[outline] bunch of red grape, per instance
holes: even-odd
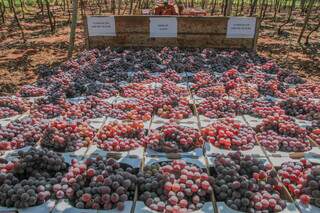
[[[241,84],[234,89],[228,91],[228,95],[229,95],[238,99],[244,100],[247,101],[258,98],[260,95],[256,88],[253,87],[245,84]]]
[[[270,61],[266,63],[261,66],[261,70],[266,73],[271,74],[276,74],[281,71],[281,70],[275,62],[271,61]]]
[[[307,128],[309,135],[311,138],[313,140],[318,144],[320,145],[320,120],[316,121],[313,121],[311,126],[307,127]]]
[[[145,86],[144,84],[136,83],[132,83],[126,86],[122,87],[122,91],[121,94],[123,97],[127,97],[138,98],[138,99],[144,97],[154,94],[154,89],[153,91],[152,87]]]
[[[172,104],[174,105],[169,105],[165,104],[160,108],[158,108],[156,114],[162,118],[168,119],[172,119],[176,120],[188,118],[191,116],[192,116],[192,111],[190,107],[189,102],[187,99],[179,99],[181,100],[177,103]]]
[[[137,181],[137,177],[133,168],[125,165],[122,165],[112,158],[103,159],[103,158],[99,156],[95,159],[90,158],[81,163],[74,161],[65,176],[61,180],[61,182],[53,186],[53,189],[57,198],[68,198],[68,199],[74,207],[81,209],[102,209],[107,210],[116,209],[120,211],[124,209],[124,201],[133,200],[135,190]]]
[[[304,97],[301,97],[297,98],[290,98],[283,101],[279,103],[280,107],[285,110],[286,114],[290,116],[294,116],[300,119],[309,120],[320,119],[320,104],[316,103],[316,102]]]
[[[198,112],[203,115],[210,118],[215,118],[232,117],[243,112],[249,111],[248,106],[244,104],[239,100],[235,100],[231,98],[225,97],[219,98],[209,97],[205,99],[205,100],[201,102],[197,108]]]
[[[141,140],[144,145],[149,148],[153,150],[161,152],[170,153],[187,152],[199,147],[202,147],[203,144],[203,140],[198,130],[178,125],[179,124],[166,124],[156,129],[151,131],[149,135],[145,137]]]
[[[278,106],[268,106],[266,107],[254,107],[251,109],[251,113],[255,116],[262,118],[265,118],[269,116],[276,115],[284,115],[285,113],[285,111]]]
[[[215,85],[216,83],[216,79],[215,81],[214,75],[213,77],[210,73],[203,71],[198,71],[193,77],[193,83],[194,83],[191,88],[193,90],[197,90],[203,87],[210,87]]]
[[[19,151],[19,158],[14,162],[9,162],[1,169],[0,178],[0,206],[6,207],[25,208],[42,204],[50,198],[53,193],[54,186],[60,182],[64,174],[67,170],[67,165],[61,155],[55,152],[44,149],[38,149],[32,148],[25,152]]]
[[[250,155],[244,155],[239,152],[234,152],[227,155],[218,155],[214,160],[215,170],[217,174],[215,179],[214,190],[217,200],[225,202],[227,206],[235,210],[245,212],[258,212],[262,211],[271,212],[280,212],[286,208],[286,202],[280,198],[280,193],[282,186],[275,170],[273,170],[271,165],[266,163],[262,160],[255,158]]]
[[[128,100],[130,101],[124,101],[119,103],[113,104],[113,107],[111,111],[110,110],[110,115],[111,117],[123,120],[140,120],[147,121],[151,119],[153,110],[153,106],[143,101],[132,101]]]
[[[201,130],[201,132],[205,140],[209,142],[213,145],[220,148],[236,150],[249,150],[253,148],[255,144],[255,131],[250,128],[232,119],[223,119],[211,124],[205,128]]]
[[[177,83],[182,81],[182,77],[180,76],[179,75],[175,70],[170,69],[166,70],[167,71],[161,73],[159,77],[162,79],[166,80],[170,79],[169,80]]]
[[[272,116],[267,116],[267,117],[263,119],[261,124],[257,125],[256,130],[262,132],[270,130],[272,130],[282,135],[286,135],[292,137],[301,137],[305,135],[306,133],[306,129],[298,126],[291,117],[290,117],[283,115],[274,115]]]
[[[279,150],[281,151],[288,152],[302,152],[309,151],[311,148],[310,142],[305,138],[303,137],[299,138],[281,135],[277,134],[279,133],[269,130],[264,132],[257,134],[257,138],[261,145],[271,152],[275,152]]]
[[[55,151],[62,152],[72,152],[89,145],[94,135],[93,131],[86,122],[78,121],[55,120],[51,122],[46,128],[44,132],[44,136],[41,142],[41,146]]]
[[[99,98],[94,96],[88,96],[85,101],[82,102],[78,104],[74,104],[67,107],[65,112],[61,114],[64,115],[68,118],[75,118],[79,119],[83,118],[84,119],[89,118],[89,119],[107,116],[108,114],[111,110],[111,105]]]
[[[43,134],[43,131],[45,127],[45,124],[39,120],[30,118],[25,118],[23,119],[14,121],[3,127],[0,127],[0,150],[6,150],[17,149],[21,148],[25,146],[32,146],[36,144],[41,138]]]
[[[18,115],[27,111],[29,108],[28,104],[24,102],[21,98],[4,97],[0,97],[0,119]]]
[[[296,162],[286,162],[282,164],[280,170],[279,168],[278,173],[280,177],[282,182],[287,188],[293,197],[298,198],[301,196],[304,197],[302,194],[303,186],[303,184],[306,180],[306,172],[312,168],[312,164],[308,161],[304,159],[301,160]],[[306,200],[302,199],[302,203]]]
[[[312,204],[320,208],[320,182],[319,178],[320,172],[320,166],[313,166],[311,163],[304,159],[299,162],[287,162],[281,165],[281,168],[278,173],[281,178],[283,183],[288,189],[292,196],[299,198],[301,203],[307,205],[311,203]]]
[[[38,87],[36,86],[29,85],[26,85],[22,86],[18,95],[22,97],[35,97],[42,96],[46,95],[47,91],[45,88]]]
[[[309,82],[309,83],[302,84],[298,85],[297,86],[293,88],[289,88],[286,92],[290,97],[297,97],[314,98],[320,98],[320,87],[318,84]]]
[[[135,121],[133,122],[127,123],[113,122],[106,125],[100,130],[95,139],[95,143],[97,143],[99,148],[108,151],[127,151],[132,150],[140,146],[140,141],[143,137],[145,132],[143,126],[144,128],[143,121]]]
[[[171,81],[167,80],[162,80],[161,83],[161,87],[156,89],[156,90],[159,90],[155,92],[160,92],[160,93],[165,96],[167,95],[169,96],[176,95],[180,97],[184,97],[189,95],[189,93],[187,89],[183,87],[178,86],[177,84]]]
[[[207,97],[222,97],[227,95],[225,89],[225,87],[221,84],[218,84],[207,87],[203,87],[198,89],[195,94],[200,97],[206,98]]]
[[[183,160],[175,160],[171,162],[165,162],[155,163],[149,166],[148,164],[144,169],[144,172],[138,174],[139,192],[139,200],[143,201],[152,211],[172,213],[177,212],[190,212],[198,210],[202,208],[204,203],[209,201],[212,190],[213,179],[201,169],[194,165],[188,164]]]

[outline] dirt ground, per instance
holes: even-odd
[[[22,22],[26,39],[25,43],[21,38],[20,33],[14,21],[9,22],[4,26],[0,26],[0,94],[13,93],[22,85],[34,82],[37,77],[36,71],[39,65],[44,65],[53,66],[66,60],[67,54],[69,35],[69,24],[67,21],[67,14],[61,14],[56,17],[56,31],[53,35],[51,33],[48,21],[46,17],[39,14],[35,17],[33,12],[33,14],[26,15],[26,19]],[[279,37],[276,32],[279,25],[286,18],[283,14],[279,21],[274,22],[269,18],[265,19],[262,24],[258,41],[258,52],[264,56],[274,59],[281,66],[292,70],[307,78],[320,79],[320,51],[319,32],[313,34],[311,41],[309,45],[299,45],[296,41],[301,28],[302,18],[295,24],[290,24],[284,28],[284,34]],[[74,56],[84,49],[84,37],[81,20],[79,20],[77,28],[76,41]]]

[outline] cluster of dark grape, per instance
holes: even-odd
[[[306,80],[305,80],[299,76],[295,73],[291,72],[293,71],[285,70],[280,70],[277,74],[277,79],[278,77],[279,81],[284,82],[291,84],[302,84],[306,82]]]
[[[161,152],[170,153],[187,152],[192,150],[198,147],[202,147],[203,143],[203,140],[198,130],[178,125],[179,124],[166,124],[162,126],[155,130],[151,130],[148,136],[144,137],[141,141],[145,146],[150,148],[153,150]]]
[[[86,122],[78,121],[55,120],[51,122],[46,128],[44,132],[44,135],[41,142],[41,146],[55,151],[62,152],[72,152],[89,145],[91,141],[94,136],[94,132],[93,131]]]
[[[18,149],[28,145],[31,146],[35,145],[41,138],[46,124],[45,123],[40,121],[40,120],[29,118],[24,118],[24,119],[13,121],[6,126],[0,127],[0,150],[5,150]]]
[[[26,112],[29,108],[29,107],[28,103],[24,102],[23,100],[19,98],[7,97],[0,97],[0,119],[18,115],[19,114]]]
[[[54,186],[60,182],[64,174],[67,170],[67,165],[61,155],[46,149],[38,149],[32,148],[25,152],[19,151],[19,156],[17,161],[8,163],[1,169],[0,178],[0,205],[6,207],[25,208],[42,204],[50,198],[54,192]]]
[[[124,203],[129,200],[133,200],[135,190],[137,182],[137,177],[133,168],[119,163],[115,160],[111,158],[104,159],[99,156],[94,159],[90,158],[81,163],[74,161],[66,174],[56,186],[55,194],[59,199],[64,197],[68,199],[74,207],[81,209],[102,209],[107,210],[116,209],[120,211],[125,208]]]
[[[147,165],[144,169],[143,173],[138,173],[139,193],[139,200],[143,201],[148,207],[154,211],[171,213],[176,212],[191,212],[202,208],[203,204],[209,201],[212,190],[213,179],[201,169],[194,165],[188,164],[183,160],[174,160],[174,161],[155,163],[151,165]]]
[[[279,103],[280,107],[285,110],[286,114],[290,116],[294,116],[300,119],[309,120],[316,120],[320,119],[320,104],[307,98],[301,97],[297,98],[289,98]]]
[[[205,140],[217,147],[226,149],[239,150],[249,150],[253,148],[255,144],[255,134],[254,130],[232,119],[224,119],[213,123],[200,131]]]
[[[113,122],[106,125],[100,130],[95,139],[95,143],[97,143],[99,148],[108,151],[127,151],[132,150],[140,146],[140,140],[144,135],[144,128],[143,130],[144,125],[142,121],[133,121],[135,122],[125,123]]]
[[[245,212],[280,212],[286,208],[286,202],[281,199],[280,193],[282,186],[277,176],[277,172],[273,170],[271,165],[266,163],[262,160],[255,158],[250,155],[244,155],[239,152],[234,152],[227,155],[218,155],[214,160],[216,175],[214,183],[214,190],[217,200],[225,202],[227,206],[235,210]]]
[[[277,134],[279,133],[270,130],[257,134],[258,141],[262,144],[261,145],[271,152],[275,152],[279,150],[281,151],[288,152],[303,152],[308,151],[312,148],[311,147],[310,141],[306,140],[308,139],[304,137],[299,138],[282,135]]]

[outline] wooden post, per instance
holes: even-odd
[[[225,12],[226,16],[230,16],[232,11],[232,8],[233,0],[227,0],[226,14]]]
[[[72,56],[72,53],[74,48],[75,36],[76,32],[77,20],[78,2],[78,0],[73,0],[72,3],[72,19],[70,35],[69,44],[68,54],[68,58],[69,60]]]

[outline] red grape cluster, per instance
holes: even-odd
[[[268,212],[280,212],[286,208],[286,202],[280,198],[280,193],[282,186],[275,170],[272,170],[272,166],[257,158],[255,158],[250,155],[244,155],[239,152],[234,152],[227,155],[218,155],[214,160],[215,169],[217,174],[215,180],[214,190],[217,200],[225,202],[227,206],[235,210],[245,212],[249,212],[251,213],[263,211]]]
[[[46,128],[44,132],[44,136],[41,142],[41,146],[60,152],[72,152],[89,145],[94,135],[94,133],[87,123],[80,121],[75,121],[57,120],[51,122]]]
[[[214,82],[214,78],[215,79],[213,75],[208,72],[204,71],[203,72],[202,70],[194,74],[193,78],[193,82],[196,84],[200,83],[202,85],[207,85]],[[202,82],[204,83],[201,83]]]
[[[122,90],[121,94],[123,97],[127,97],[138,98],[138,99],[144,97],[155,94],[154,93],[154,90],[150,87],[143,85],[145,84],[136,83],[132,83],[128,85],[123,87]]]
[[[35,97],[42,96],[46,95],[47,91],[45,88],[38,87],[36,86],[29,85],[26,85],[22,86],[18,95],[22,97]]]
[[[203,145],[203,140],[198,130],[178,125],[179,124],[167,124],[155,130],[152,130],[149,135],[145,137],[141,140],[144,145],[156,151],[168,153],[188,152]]]
[[[258,98],[260,95],[256,88],[253,87],[248,85],[242,84],[236,87],[236,88],[229,91],[228,92],[229,95],[238,99],[244,100],[246,101]]]
[[[285,111],[278,106],[273,106],[261,107],[257,106],[259,107],[253,107],[251,110],[253,115],[261,118],[265,118],[269,116],[276,115],[284,115],[285,113]]]
[[[303,187],[301,191],[304,194],[300,196],[300,200],[304,203],[307,204],[309,200],[311,204],[317,206],[319,209],[320,207],[320,182],[319,178],[320,174],[320,166],[318,165],[316,165],[306,171],[304,177],[305,175],[305,180],[303,183]]]
[[[53,186],[61,181],[64,174],[67,170],[67,165],[61,155],[52,151],[45,149],[38,149],[32,148],[26,152],[19,152],[19,158],[14,162],[9,162],[1,169],[0,178],[0,206],[6,207],[25,208],[42,204],[50,198],[53,193]]]
[[[209,142],[213,145],[220,148],[236,150],[249,150],[253,148],[255,144],[255,131],[250,128],[232,119],[223,119],[211,124],[205,128],[201,130],[201,132],[205,140]]]
[[[135,121],[133,122],[127,123],[113,122],[106,125],[99,131],[95,140],[95,143],[97,143],[99,148],[108,151],[127,151],[132,150],[140,146],[140,141],[142,137],[143,139],[144,133],[144,126],[142,121]]]
[[[107,210],[116,209],[120,211],[124,209],[124,201],[133,200],[137,179],[133,168],[119,163],[115,160],[111,158],[104,159],[100,156],[95,159],[90,158],[81,163],[74,161],[65,176],[61,180],[61,182],[53,186],[53,189],[57,198],[68,198],[72,205],[80,209],[103,209]]]
[[[320,120],[316,121],[313,121],[311,126],[307,127],[309,134],[309,135],[311,138],[313,140],[318,144],[320,145]]]
[[[293,88],[289,88],[286,92],[290,97],[297,97],[314,98],[320,98],[320,87],[318,84],[309,82],[311,83],[300,84]]]
[[[279,150],[281,151],[288,152],[302,152],[309,151],[311,148],[310,142],[305,138],[299,138],[287,136],[279,135],[278,133],[271,130],[270,130],[257,134],[258,141],[262,144],[261,145],[271,152],[275,152]]]
[[[271,74],[276,74],[281,70],[275,62],[271,61],[270,61],[266,63],[261,66],[261,70],[266,73]]]
[[[249,111],[248,105],[242,103],[242,101],[238,100],[231,99],[227,97],[217,98],[213,97],[209,97],[200,103],[197,109],[199,113],[207,117],[212,118],[235,117],[234,116],[236,115],[245,112]]]
[[[170,69],[166,70],[167,71],[161,73],[159,77],[162,79],[166,80],[170,79],[169,80],[177,83],[182,81],[182,77],[180,76],[179,75],[175,70]]]
[[[317,103],[307,98],[300,97],[298,98],[290,98],[283,101],[279,103],[280,107],[285,110],[286,114],[290,116],[294,116],[300,119],[309,120],[320,119],[320,104]]]
[[[169,119],[178,119],[176,120],[188,118],[191,116],[192,116],[192,111],[189,105],[189,101],[186,99],[180,99],[178,103],[173,103],[175,104],[171,105],[164,104],[162,107],[158,108],[156,114],[162,118]]]
[[[175,83],[171,81],[167,80],[162,80],[161,83],[161,87],[156,89],[156,90],[159,90],[155,92],[160,92],[160,93],[165,96],[167,95],[170,96],[175,95],[180,97],[184,97],[189,95],[189,93],[187,89],[179,86]]]
[[[293,119],[287,116],[283,115],[274,115],[272,116],[267,116],[267,117],[263,119],[261,124],[257,125],[256,130],[261,132],[269,130],[272,130],[280,134],[285,135],[292,137],[300,137],[306,134],[306,129],[298,126],[294,121]]]
[[[303,158],[302,160],[301,160],[297,162],[286,162],[281,165],[281,167],[278,172],[279,175],[283,184],[286,186],[290,193],[293,197],[298,198],[302,195],[303,185],[306,179],[306,172],[312,168],[312,164]],[[304,199],[301,200],[305,201]]]
[[[201,169],[194,165],[186,163],[184,160],[175,160],[170,162],[165,162],[155,163],[151,165],[147,165],[144,169],[144,172],[138,174],[139,190],[139,200],[142,200],[152,211],[171,213],[178,212],[191,212],[202,208],[203,204],[209,201],[212,190],[213,179]]]
[[[5,150],[18,149],[28,145],[31,146],[35,145],[41,138],[43,134],[43,131],[45,127],[44,123],[38,120],[30,118],[25,118],[23,119],[14,121],[3,127],[0,127],[0,150]]]
[[[64,107],[67,109],[61,114],[64,115],[68,118],[75,118],[79,119],[83,118],[84,119],[89,118],[89,119],[107,116],[108,114],[111,110],[111,105],[105,102],[101,99],[97,97],[93,96],[88,96],[85,101],[78,104],[74,104],[69,106],[70,107]]]
[[[216,84],[208,87],[203,87],[198,89],[195,94],[200,97],[206,98],[207,97],[221,97],[227,95],[224,86],[220,84]]]
[[[283,92],[284,92],[286,88],[285,87],[282,83],[277,80],[271,80],[267,81],[264,79],[259,79],[256,83],[258,86],[258,91],[263,95],[268,95],[276,97],[280,97]]]
[[[28,104],[23,101],[23,100],[19,98],[5,97],[0,97],[0,119],[18,115],[19,114],[26,112],[29,108]]]
[[[151,119],[153,110],[153,106],[143,101],[125,101],[118,103],[114,104],[111,111],[110,110],[110,115],[111,117],[123,120],[140,120],[147,121]]]

